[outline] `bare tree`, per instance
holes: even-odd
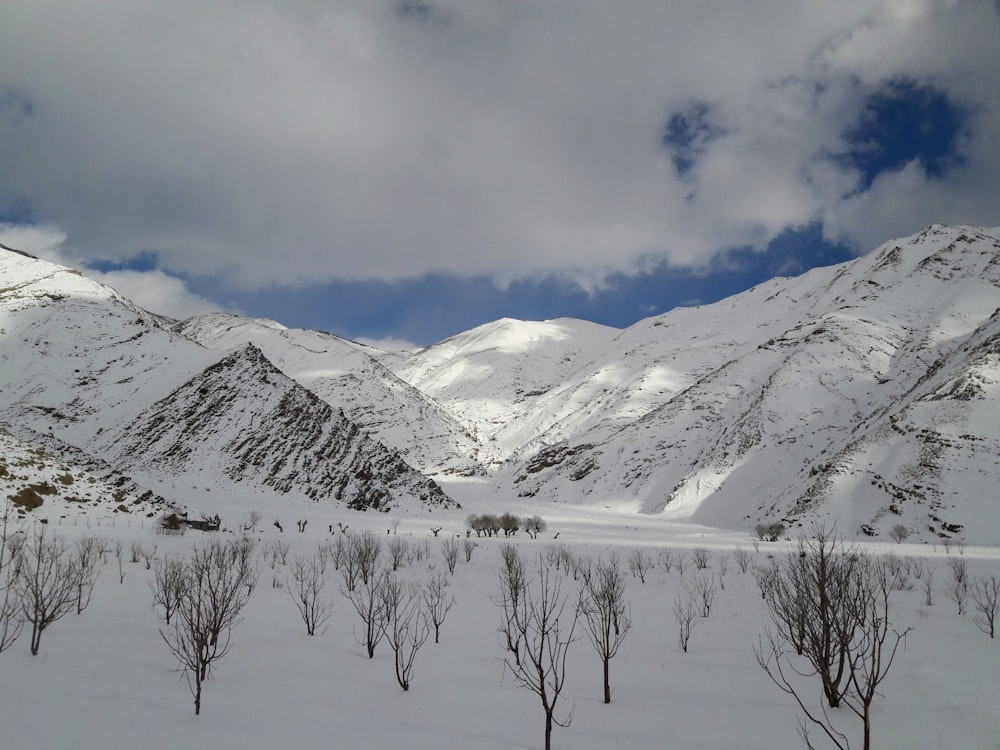
[[[246,527],[246,530],[252,533],[256,533],[256,528],[262,519],[262,514],[255,509],[251,509],[248,514],[248,519]]]
[[[752,561],[752,556],[744,548],[737,546],[734,551],[733,557],[741,573],[743,574],[747,573]]]
[[[703,570],[708,567],[711,554],[707,548],[703,547],[697,547],[692,550],[692,562],[697,570]]]
[[[100,571],[101,558],[100,553],[100,543],[96,536],[84,536],[77,541],[74,557],[71,562],[71,567],[76,595],[76,613],[80,615],[89,604],[93,594]]]
[[[607,561],[599,560],[593,564],[588,574],[584,579],[580,594],[580,610],[584,617],[585,631],[602,662],[604,699],[604,704],[611,703],[609,672],[610,660],[615,656],[632,626],[631,613],[625,601],[625,576],[616,553],[610,552]]]
[[[152,563],[156,556],[158,545],[155,544],[151,547],[144,547],[142,551],[142,558],[145,564],[146,570],[150,570],[152,566]]]
[[[277,564],[286,565],[290,549],[289,543],[282,540],[268,540],[263,547],[263,553],[265,560],[273,570]]]
[[[124,559],[122,542],[120,540],[115,543],[114,549],[119,575],[119,583],[123,585],[125,578]]]
[[[892,626],[889,615],[889,597],[891,589],[888,573],[881,562],[862,557],[854,567],[852,574],[856,583],[853,607],[856,624],[847,647],[847,684],[841,695],[841,702],[861,721],[864,750],[871,749],[872,708],[879,686],[889,672],[900,642],[910,630],[897,631]],[[797,678],[806,674],[790,661],[791,655],[784,650],[782,639],[768,629],[766,647],[763,640],[753,647],[758,663],[781,690],[794,698],[805,716],[799,723],[800,734],[808,748],[813,748],[809,728],[817,726],[839,750],[849,750],[850,746],[847,736],[836,728],[822,703],[820,712],[808,706],[802,696],[806,689]]]
[[[42,633],[55,622],[72,610],[76,602],[76,580],[75,563],[67,553],[66,546],[60,538],[46,535],[45,525],[38,524],[32,534],[31,543],[24,546],[17,581],[17,595],[20,602],[21,615],[26,623],[30,623],[32,628],[30,650],[32,655],[38,655]]]
[[[715,598],[715,576],[708,577],[704,574],[699,572],[685,585],[685,589],[698,606],[701,617],[708,618]]]
[[[995,632],[995,620],[998,609],[998,595],[1000,595],[1000,578],[992,574],[989,578],[975,579],[972,586],[972,596],[976,611],[974,621],[978,628],[992,639]]]
[[[909,537],[910,533],[906,526],[902,524],[896,524],[891,529],[889,533],[890,538],[894,540],[898,545],[904,541]]]
[[[453,575],[459,557],[460,545],[458,539],[453,537],[448,537],[441,542],[441,552],[449,572]]]
[[[478,545],[475,541],[467,537],[463,541],[463,550],[466,563],[470,563],[474,551]]]
[[[638,577],[641,583],[645,583],[645,576],[655,565],[653,558],[641,547],[636,547],[630,551],[628,561],[629,570],[634,577]]]
[[[674,563],[673,552],[670,548],[661,548],[658,555],[660,565],[663,569],[665,573],[669,574]]]
[[[528,578],[524,559],[520,554],[516,545],[504,542],[500,548],[502,565],[498,576],[500,593],[495,603],[503,611],[504,621],[499,631],[503,638],[503,644],[507,651],[513,655],[516,664],[520,666],[520,648],[521,644],[519,631],[516,626],[515,619],[523,604]]]
[[[134,564],[139,562],[145,553],[142,543],[137,540],[135,540],[129,543],[129,561]]]
[[[521,520],[512,513],[506,512],[499,517],[500,527],[506,537],[515,535],[521,526]]]
[[[430,627],[427,614],[422,607],[422,599],[419,585],[408,585],[393,575],[387,574],[380,579],[385,612],[385,632],[388,643],[394,654],[396,680],[405,693],[410,687],[416,654],[429,637]]]
[[[576,606],[567,607],[570,598],[562,594],[559,576],[548,566],[541,564],[538,579],[526,586],[517,606],[508,612],[505,608],[501,628],[511,632],[506,640],[521,643],[521,659],[512,661],[509,651],[503,662],[517,684],[530,690],[540,698],[545,716],[545,750],[551,750],[551,736],[553,725],[568,726],[572,720],[572,710],[561,720],[556,718],[556,707],[566,685],[566,664],[569,647],[576,640],[575,633],[579,612]]]
[[[952,573],[946,589],[948,596],[956,603],[959,615],[963,615],[965,611],[965,605],[968,593],[968,578],[966,561],[961,558],[954,558],[948,557],[947,562]]]
[[[353,588],[349,588],[345,585],[341,590],[342,594],[348,598],[361,621],[363,629],[361,638],[355,635],[356,640],[366,648],[369,659],[373,658],[376,647],[385,635],[385,621],[386,615],[385,602],[382,592],[382,579],[388,574],[384,569],[370,572],[367,581],[356,581]]]
[[[536,539],[540,533],[546,530],[548,524],[539,516],[536,515],[531,517],[525,517],[522,521],[522,527],[525,531],[532,539]]]
[[[232,630],[241,622],[243,610],[254,588],[250,581],[256,579],[256,569],[232,544],[228,545],[214,539],[193,549],[190,560],[184,564],[184,582],[175,611],[172,625],[160,629],[160,635],[178,662],[178,670],[184,674],[195,702],[195,714],[200,715],[203,683],[211,676],[214,665],[229,652]]]
[[[455,603],[455,598],[448,593],[449,579],[442,573],[435,573],[423,589],[423,599],[426,611],[434,629],[434,640],[435,644],[439,643],[440,628],[449,612]]]
[[[926,577],[923,582],[923,587],[925,595],[925,603],[928,607],[933,605],[933,587],[934,569],[928,569]]]
[[[683,578],[685,572],[687,561],[686,557],[683,552],[678,552],[674,559],[674,563],[678,571],[679,575]]]
[[[294,557],[291,567],[291,579],[288,584],[288,591],[306,627],[307,635],[312,636],[327,623],[332,613],[333,606],[324,594],[325,580],[322,563],[318,555],[310,558]]]
[[[675,599],[673,606],[673,611],[679,630],[678,646],[686,653],[688,650],[689,641],[697,618],[697,610],[695,602],[691,594],[686,591],[684,595],[678,595]]]
[[[789,553],[782,563],[775,562],[766,576],[760,579],[763,597],[780,641],[792,642],[798,655],[804,656],[820,679],[829,707],[838,708],[843,692],[848,689],[849,650],[860,625],[856,605],[863,592],[858,588],[865,582],[859,574],[863,556],[852,549],[845,549],[842,543],[823,527],[815,527],[811,539],[801,538],[797,550]]]
[[[152,566],[153,578],[148,582],[153,598],[153,608],[158,617],[164,619],[166,625],[170,625],[172,616],[179,606],[187,584],[188,570],[185,561],[179,558],[164,557],[156,560]]]
[[[409,544],[405,537],[392,536],[386,539],[386,547],[392,572],[396,572],[406,561]]]
[[[0,519],[0,653],[11,647],[22,631],[23,621],[20,616],[20,603],[16,583],[22,560],[22,553],[24,536],[20,529],[13,529],[14,516],[11,503],[7,501]]]
[[[363,583],[367,585],[371,576],[377,571],[381,572],[378,563],[382,547],[381,538],[366,530],[362,533],[353,535],[349,537],[348,555],[354,558],[357,572]]]

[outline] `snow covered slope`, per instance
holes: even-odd
[[[516,468],[513,480],[522,494],[567,502],[636,503],[646,512],[665,512],[713,526],[748,527],[760,519],[827,517],[839,521],[844,532],[878,534],[899,523],[921,538],[957,533],[973,539],[997,541],[997,518],[988,497],[1000,480],[1000,362],[997,352],[1000,329],[1000,237],[970,228],[932,227],[917,236],[888,244],[855,262],[811,272],[793,280],[777,280],[704,309],[677,311],[637,325],[618,338],[648,343],[632,373],[663,365],[661,341],[672,341],[680,374],[675,383],[666,383],[661,404],[609,434],[598,425],[544,451]],[[672,333],[664,340],[651,336],[657,327]]]
[[[888,244],[852,262],[766,283],[713,305],[675,310],[620,330],[576,320],[494,321],[408,355],[392,355],[320,332],[287,329],[274,321],[208,314],[173,326],[66,269],[5,252],[1,260],[0,416],[18,437],[46,435],[101,454],[133,476],[196,475],[198,486],[238,482],[369,507],[435,507],[448,501],[419,473],[397,483],[404,461],[454,488],[498,505],[516,496],[525,505],[553,502],[632,509],[724,528],[749,529],[759,520],[836,520],[842,533],[881,536],[900,523],[919,540],[955,535],[971,542],[1000,542],[1000,519],[990,499],[1000,477],[1000,230],[933,226],[920,234]],[[360,487],[357,478],[371,476],[379,485]]]
[[[404,452],[408,463],[424,473],[443,475],[472,475],[484,472],[478,462],[480,445],[452,414],[416,388],[397,377],[379,361],[379,350],[323,332],[287,328],[274,321],[215,313],[195,317],[176,325],[175,330],[207,347],[225,351],[250,343],[259,348],[275,366],[329,404],[342,411],[352,421],[382,442]]]
[[[48,439],[47,450],[63,445],[112,463],[172,501],[185,503],[180,476],[195,477],[201,486],[226,486],[236,482],[271,489],[272,493],[383,511],[446,506],[454,503],[435,484],[406,464],[404,460],[306,390],[281,374],[256,349],[244,348],[231,354],[209,350],[170,330],[162,319],[147,313],[113,291],[69,269],[6,251],[0,251],[0,419],[14,436],[33,445]]]

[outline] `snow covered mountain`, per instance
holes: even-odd
[[[170,501],[184,503],[177,490],[184,481],[209,489],[230,487],[235,483],[276,494],[322,501],[356,509],[407,510],[455,506],[440,487],[326,403],[279,371],[253,346],[220,354],[171,331],[169,323],[144,311],[105,286],[89,280],[73,270],[4,250],[0,255],[0,419],[14,437],[60,455],[67,450],[104,461]]]
[[[636,510],[727,528],[750,528],[758,521],[837,520],[841,533],[880,536],[901,523],[917,538],[955,537],[997,544],[1000,529],[990,496],[1000,480],[1000,230],[934,226],[912,237],[889,243],[852,262],[771,281],[713,305],[677,309],[620,330],[576,320],[494,321],[408,355],[391,355],[326,333],[287,329],[274,321],[208,314],[172,326],[72,272],[5,252],[0,269],[0,311],[3,315],[0,416],[17,436],[50,434],[67,443],[98,452],[123,469],[141,477],[194,473],[218,482],[240,482],[368,507],[442,507],[448,503],[436,485],[416,473],[400,487],[403,460],[460,494],[472,481],[501,503],[517,496],[524,505],[554,502]],[[361,487],[354,480],[377,476],[382,484]]]

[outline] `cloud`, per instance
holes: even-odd
[[[102,271],[87,267],[66,244],[66,234],[56,227],[48,226],[0,224],[0,243],[31,254],[43,260],[78,269],[84,269],[87,277],[111,287],[146,310],[171,317],[182,319],[195,315],[220,310],[220,305],[191,292],[183,279],[169,275],[159,270],[140,271],[124,269],[120,270]],[[235,308],[227,312],[239,312]]]
[[[638,273],[664,260],[673,267],[703,268],[733,246],[762,249],[784,230],[823,220],[828,235],[864,248],[935,221],[995,223],[1000,194],[994,70],[1000,69],[1000,17],[991,3],[926,0],[859,0],[822,4],[774,0],[751,3],[610,3],[600,0],[519,3],[484,0],[301,2],[242,0],[80,4],[38,0],[3,10],[0,35],[0,207],[28,205],[34,221],[60,226],[84,260],[125,258],[153,250],[166,273],[215,277],[233,289],[312,285],[336,279],[397,281],[434,272],[512,280],[554,274],[594,289],[611,273]],[[902,78],[935,86],[971,114],[961,147],[965,166],[938,179],[909,167],[878,175],[864,191],[859,169],[832,156],[846,151],[845,134],[864,115],[867,98],[887,82]]]

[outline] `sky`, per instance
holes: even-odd
[[[0,242],[84,270],[151,310],[178,318],[212,310],[236,312],[391,346],[425,345],[499,317],[542,319],[569,316],[620,327],[677,306],[712,302],[770,278],[845,260],[935,223],[997,226],[1000,212],[1000,1],[990,0],[844,0],[840,2],[649,0],[350,0],[285,3],[280,0],[14,1],[0,4]]]

